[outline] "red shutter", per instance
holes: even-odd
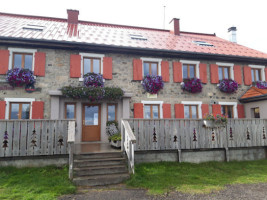
[[[143,104],[141,103],[134,103],[134,118],[144,118],[143,108]]]
[[[184,105],[182,104],[175,104],[175,118],[184,118]]]
[[[173,82],[181,82],[183,81],[182,74],[182,63],[180,62],[173,62]]]
[[[251,85],[252,83],[251,68],[248,66],[244,66],[243,71],[244,69],[244,84],[247,85]]]
[[[34,71],[34,75],[39,76],[45,76],[45,71],[46,57],[46,53],[42,52],[36,52],[35,55]]]
[[[33,102],[32,103],[32,119],[43,119],[44,117],[44,102],[42,101],[35,101]]]
[[[199,72],[200,78],[202,82],[203,83],[207,83],[207,64],[201,63],[199,65]]]
[[[219,83],[219,78],[218,69],[218,65],[214,64],[210,64],[210,82],[212,83],[216,83],[214,84]]]
[[[241,66],[237,65],[234,65],[233,69],[234,71],[234,79],[237,83],[241,85],[242,83],[242,73]]]
[[[206,117],[205,116],[209,114],[209,105],[207,104],[203,104],[201,105],[202,113],[202,118]]]
[[[267,68],[265,68],[265,80],[267,83]]]
[[[73,78],[80,78],[81,76],[81,57],[82,56],[78,55],[71,54],[70,57],[70,77]]]
[[[5,114],[6,106],[6,102],[4,101],[0,101],[0,119],[5,119]]]
[[[244,105],[240,104],[237,105],[238,118],[245,118],[245,114]]]
[[[7,50],[0,50],[0,74],[6,74],[7,70],[8,72],[9,58],[9,51]]]
[[[212,107],[212,112],[215,117],[217,114],[221,114],[221,105],[217,104],[213,104]]]
[[[165,82],[169,82],[169,62],[167,61],[162,61],[161,64],[161,68],[162,80]]]
[[[112,79],[112,57],[104,57],[103,60],[103,78],[106,79]]]
[[[171,118],[171,104],[163,104],[163,118]]]
[[[133,59],[133,80],[143,80],[142,67],[142,60],[138,59]]]

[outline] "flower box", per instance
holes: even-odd
[[[142,85],[145,91],[151,94],[157,94],[159,90],[163,89],[164,84],[161,76],[150,75],[146,75],[143,80],[142,83]]]
[[[218,86],[220,91],[221,91],[225,93],[231,93],[229,94],[236,92],[238,88],[238,84],[235,80],[229,79],[222,79],[224,80],[220,81],[219,86]]]
[[[187,91],[191,93],[198,93],[202,91],[202,84],[200,79],[196,78],[189,78],[191,79],[187,79],[183,82],[181,84],[182,89]]]

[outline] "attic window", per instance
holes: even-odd
[[[200,46],[207,46],[212,47],[215,46],[211,44],[204,41],[193,41],[194,43]]]
[[[43,31],[45,27],[45,26],[34,25],[28,24],[26,25],[25,26],[24,24],[23,29],[28,30],[39,31]]]
[[[148,39],[141,35],[137,35],[131,34],[129,35],[131,39],[142,40],[146,40]]]

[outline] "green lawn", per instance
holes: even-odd
[[[175,190],[186,193],[208,193],[212,191],[222,189],[229,184],[238,184],[236,183],[245,184],[252,183],[267,182],[267,160],[261,160],[259,161],[233,162],[225,163],[227,162],[210,162],[198,164],[168,162],[154,163],[149,163],[137,165],[135,169],[135,174],[127,181],[127,185],[133,187],[148,189],[150,194],[161,194],[166,192]]]
[[[37,200],[41,199],[46,200],[55,199],[59,196],[65,194],[74,193],[76,190],[75,186],[69,181],[68,176],[68,167],[60,168],[54,167],[32,168],[20,168],[20,169],[12,167],[0,167],[0,199],[24,200]]]

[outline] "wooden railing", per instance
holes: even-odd
[[[135,151],[149,150],[188,149],[202,149],[223,148],[227,149],[233,147],[250,147],[267,146],[266,132],[267,128],[267,119],[228,119],[228,123],[224,126],[211,128],[207,128],[203,126],[203,120],[162,119],[158,120],[136,119],[128,119],[130,126],[136,138]]]
[[[122,120],[121,125],[122,144],[121,146],[123,152],[124,151],[125,151],[128,159],[128,164],[129,172],[134,174],[135,173],[134,168],[134,144],[136,143],[136,139],[134,134],[133,133],[128,121]]]
[[[7,157],[30,156],[53,155],[57,155],[68,154],[68,147],[67,143],[68,137],[68,132],[74,132],[76,129],[68,129],[74,125],[76,121],[66,120],[0,120],[0,139],[1,143],[0,150],[0,157]]]

